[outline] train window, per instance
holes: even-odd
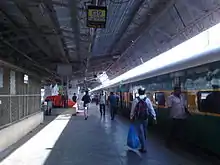
[[[202,112],[216,113],[220,114],[220,91],[199,91],[197,94],[197,98],[198,110]]]
[[[156,92],[155,95],[155,101],[157,105],[165,106],[165,93],[163,92]]]

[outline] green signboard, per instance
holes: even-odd
[[[106,24],[107,14],[107,7],[103,6],[88,6],[87,11],[87,26],[91,28],[105,28]]]

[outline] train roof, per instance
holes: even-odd
[[[183,70],[206,64],[212,63],[213,62],[220,61],[220,48],[219,48],[208,51],[207,51],[203,53],[196,55],[193,57],[189,59],[183,60],[182,61],[171,64],[165,66],[148,72],[141,75],[135,76],[131,78],[121,82],[119,82],[110,86],[106,87],[107,88],[118,86],[120,84],[126,84],[139,81],[142,80],[158,76],[166,74]]]

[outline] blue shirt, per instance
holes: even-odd
[[[110,106],[117,106],[117,97],[114,95],[110,95],[108,99],[110,103]]]

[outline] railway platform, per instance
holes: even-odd
[[[81,110],[76,117],[68,114],[59,115],[51,122],[39,131],[36,135],[31,138],[0,162],[0,165],[46,165],[208,165],[214,163],[200,155],[197,155],[180,148],[169,149],[165,147],[164,140],[151,133],[148,134],[148,152],[144,154],[140,154],[139,152],[129,150],[126,144],[127,135],[129,127],[129,122],[121,117],[117,116],[115,120],[112,121],[108,112],[105,117],[100,117],[98,106],[92,105],[89,111],[89,116],[88,120],[84,120],[83,113]]]

